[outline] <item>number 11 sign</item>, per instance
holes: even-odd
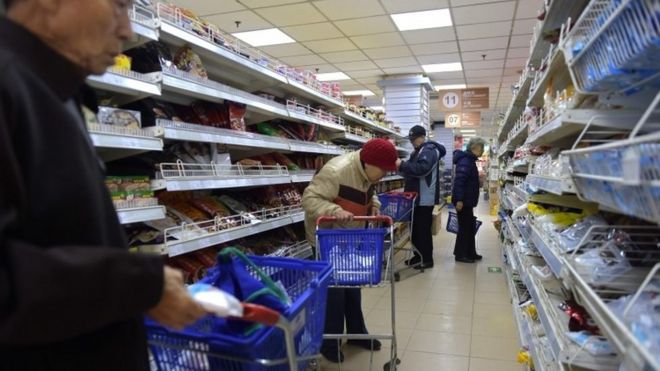
[[[456,111],[457,107],[461,107],[461,91],[460,90],[456,91],[441,91],[439,96],[440,100],[441,107],[441,111]],[[460,110],[460,108],[457,109]]]

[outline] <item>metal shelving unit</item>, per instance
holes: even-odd
[[[117,209],[118,218],[121,224],[126,224],[142,222],[161,219],[165,218],[165,206],[156,205],[154,206],[150,206],[130,208]]]
[[[537,175],[533,174],[529,174],[527,177],[528,184],[541,190],[552,193],[558,195],[568,194],[571,193],[575,193],[575,189],[572,181],[570,177],[557,178],[548,176]]]
[[[160,82],[162,78],[161,73],[157,72],[149,74],[140,74],[132,71],[115,68],[109,68],[105,74],[98,76],[91,76],[87,78],[87,83],[92,87],[97,89],[119,94],[126,95],[139,99],[144,97],[153,96],[161,96],[161,91]]]
[[[161,128],[153,128],[131,129],[112,125],[88,124],[88,129],[92,142],[97,149],[100,155],[107,161],[129,156],[149,151],[163,151],[163,142],[161,138],[164,134]]]

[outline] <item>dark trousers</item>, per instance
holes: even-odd
[[[476,218],[474,217],[473,208],[464,207],[462,210],[457,212],[459,229],[456,240],[454,255],[459,258],[466,258],[471,259],[476,256],[475,238],[476,230],[475,231]]]
[[[423,206],[415,205],[413,213],[413,225],[411,238],[411,242],[420,253],[424,263],[432,263],[433,261],[432,221],[432,215],[434,206]]]
[[[364,319],[361,306],[361,289],[357,288],[329,288],[327,296],[326,314],[324,334],[344,334],[344,322],[346,325],[346,334],[368,334]],[[338,340],[324,340],[323,345],[324,350],[333,351],[337,350]]]

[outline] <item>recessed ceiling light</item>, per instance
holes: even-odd
[[[317,80],[322,81],[332,81],[349,80],[350,78],[349,76],[342,72],[333,72],[331,73],[325,73],[317,74],[316,76]]]
[[[459,61],[454,63],[450,63],[432,64],[422,65],[423,70],[427,73],[445,72],[460,71],[462,70],[462,65]]]
[[[453,25],[449,9],[437,9],[439,10],[434,10],[414,12],[394,14],[390,16],[400,31],[445,27]]]
[[[232,35],[254,47],[292,43],[296,41],[275,27],[269,29],[265,29],[253,31],[234,33]]]
[[[354,90],[350,91],[342,91],[342,94],[346,96],[359,96],[357,95],[366,96],[374,96],[375,94],[369,90]]]
[[[450,84],[448,85],[436,85],[434,86],[435,90],[444,90],[461,89],[465,89],[467,85],[463,84]]]

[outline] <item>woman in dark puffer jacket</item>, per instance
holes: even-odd
[[[477,260],[481,260],[483,256],[476,254],[475,239],[476,230],[475,229],[476,219],[474,215],[474,208],[477,206],[479,197],[479,176],[476,164],[476,160],[483,154],[485,143],[483,139],[475,137],[468,142],[467,151],[455,150],[452,163],[456,166],[452,194],[452,200],[457,212],[459,227],[454,252],[456,262],[473,263]]]

